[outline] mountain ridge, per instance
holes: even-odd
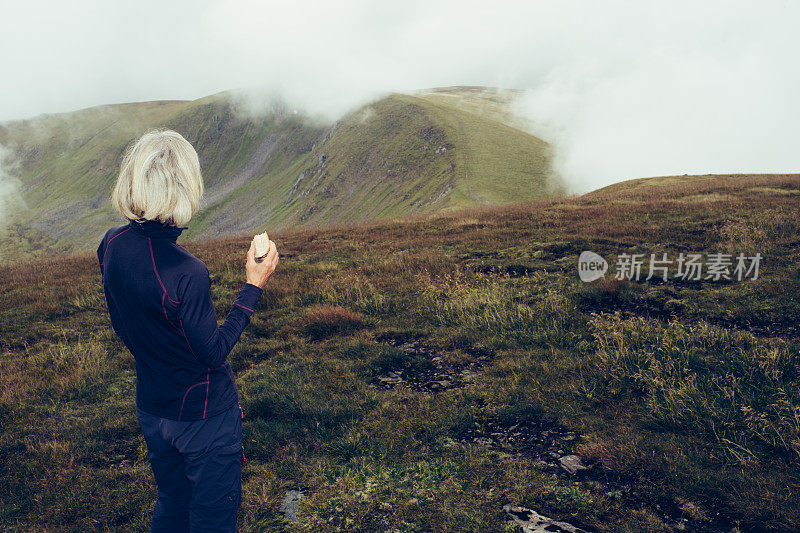
[[[255,116],[246,114],[234,91],[226,91],[194,100],[166,100],[102,105],[67,113],[51,114],[0,124],[0,144],[12,148],[18,167],[14,175],[19,183],[6,223],[0,246],[6,256],[33,255],[90,249],[109,226],[120,223],[109,199],[124,149],[148,128],[165,127],[179,131],[197,149],[207,187],[200,208],[185,236],[193,240],[261,230],[359,221],[561,195],[567,190],[551,166],[552,150],[546,142],[510,125],[510,105],[515,93],[491,88],[451,87],[404,93],[391,93],[366,103],[327,123],[302,113],[292,112],[279,101],[268,112]]]

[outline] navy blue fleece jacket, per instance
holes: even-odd
[[[126,225],[111,228],[105,235],[97,250],[105,297],[113,329],[134,356],[136,365],[136,405],[144,411],[158,417],[182,421],[205,419],[225,411],[239,402],[234,374],[227,360],[227,356],[245,328],[263,291],[253,284],[244,283],[223,325],[218,325],[210,293],[210,274],[205,264],[177,243],[176,239],[185,228],[165,225],[157,221],[130,222]]]

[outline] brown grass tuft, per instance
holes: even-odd
[[[312,340],[321,340],[330,336],[340,334],[347,334],[364,327],[364,316],[360,313],[338,306],[321,305],[310,309],[300,321],[300,327],[304,334]]]

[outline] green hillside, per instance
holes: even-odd
[[[256,231],[361,221],[486,204],[496,204],[563,194],[565,189],[550,169],[550,151],[547,143],[511,126],[501,113],[509,101],[498,101],[495,90],[474,88],[449,88],[411,94],[392,94],[354,110],[331,124],[322,124],[302,114],[276,112],[256,117],[242,116],[231,93],[221,93],[193,101],[171,101],[118,104],[0,124],[0,143],[11,150],[17,165],[13,173],[21,184],[0,236],[4,260],[91,249],[109,227],[123,222],[108,200],[125,146],[150,127],[169,127],[183,134],[198,151],[206,185],[202,206],[184,234],[192,240]]]

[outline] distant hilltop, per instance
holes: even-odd
[[[198,152],[206,186],[202,206],[181,238],[192,240],[300,226],[314,226],[392,218],[407,214],[436,212],[478,205],[491,205],[563,195],[567,190],[551,168],[551,148],[546,142],[520,129],[509,109],[517,91],[480,87],[450,87],[391,94],[366,104],[329,123],[321,123],[302,112],[289,112],[279,107],[258,116],[244,116],[230,90],[192,101],[158,101],[98,106],[69,113],[51,114],[0,124],[0,142],[4,147],[6,172],[17,186],[6,192],[2,235],[5,251],[36,255],[37,250],[60,252],[91,250],[109,227],[125,223],[109,203],[124,148],[149,128],[164,127],[176,130],[189,140]]]

